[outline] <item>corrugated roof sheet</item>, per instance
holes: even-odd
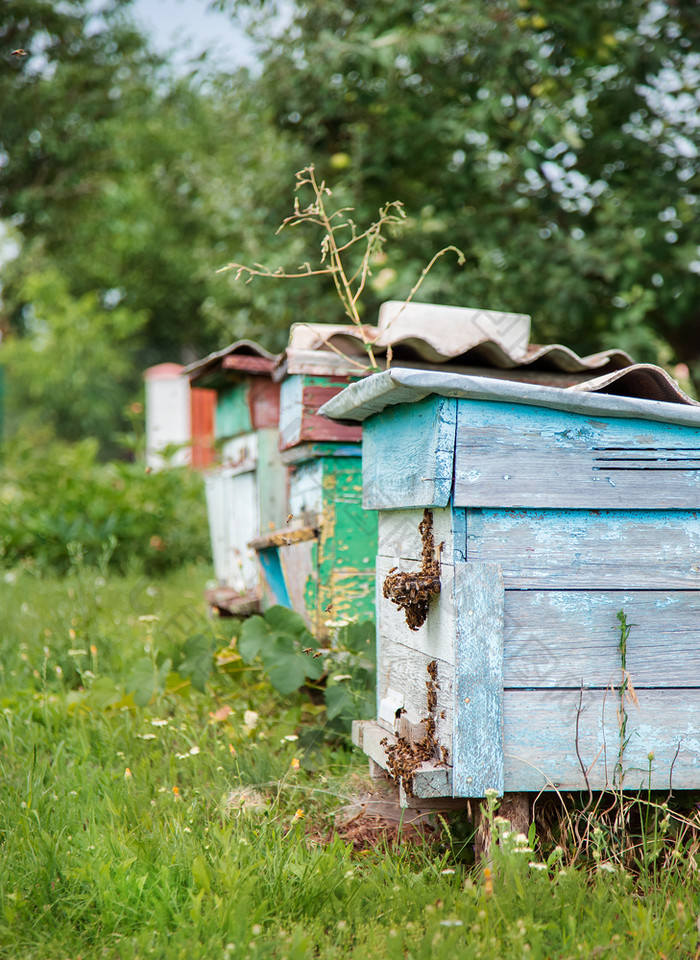
[[[555,387],[433,371],[391,369],[352,384],[323,406],[318,412],[333,419],[361,421],[391,405],[416,402],[432,394],[469,399],[476,399],[546,407],[587,415],[652,420],[700,427],[700,404],[688,397],[662,369],[651,365],[636,365],[620,374],[566,389]],[[649,399],[649,393],[661,393],[665,399]]]
[[[279,355],[272,354],[256,342],[245,339],[241,339],[218,351],[211,353],[206,357],[191,364],[184,368],[183,374],[189,377],[191,383],[196,383],[216,375],[221,370],[239,370],[243,372],[254,374],[271,374],[279,360]]]

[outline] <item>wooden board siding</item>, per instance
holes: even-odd
[[[576,729],[578,716],[578,749],[588,774],[591,789],[599,790],[612,786],[620,743],[618,718],[619,694],[611,691],[589,691],[559,690],[543,691],[505,690],[504,695],[504,755],[505,789],[509,791],[538,791],[542,789],[586,790],[586,782],[577,755]],[[628,789],[692,789],[697,790],[700,783],[700,689],[686,690],[638,690],[639,708],[627,702],[626,745],[623,756],[624,786]]]
[[[244,382],[222,388],[218,391],[215,421],[215,433],[216,439],[225,439],[252,431],[252,425],[248,400],[248,384]]]
[[[251,422],[254,429],[271,428],[278,429],[280,413],[280,384],[273,381],[267,377],[256,376],[250,378],[248,400],[250,411]]]
[[[635,688],[700,688],[700,591],[594,591],[590,592],[530,591],[506,591],[504,685],[507,689],[524,688],[604,688],[621,683],[618,611],[624,610],[628,623],[633,624],[627,644],[626,668]]]
[[[422,518],[422,512],[413,509],[381,510],[379,514],[378,543],[378,555],[417,561],[422,560],[422,542],[418,526]],[[442,543],[441,562],[450,564],[466,560],[465,544],[466,540],[466,511],[449,506],[444,508],[432,508],[434,543],[438,546]]]
[[[669,424],[620,419],[601,420],[557,410],[474,400],[459,400],[458,404],[455,464],[455,502],[456,506],[628,509],[696,509],[700,507],[700,429]]]
[[[254,471],[239,473],[221,468],[205,475],[205,488],[215,574],[219,585],[233,588],[243,595],[255,594],[258,587],[258,571],[254,553],[247,545],[258,530],[259,514]]]
[[[284,451],[302,443],[313,442],[360,442],[362,437],[362,427],[357,425],[347,426],[318,415],[319,407],[336,395],[350,383],[352,379],[345,377],[316,377],[305,375],[294,375],[286,378],[282,384],[280,398],[280,449]]]
[[[210,465],[214,459],[214,422],[216,407],[216,391],[210,389],[191,387],[190,392],[190,411],[192,446],[191,453],[191,464],[194,468],[202,469]]]
[[[471,509],[466,512],[467,554],[468,560],[496,562],[501,565],[506,587],[524,589],[550,588],[571,589],[700,589],[700,511],[630,510],[626,511],[491,509]]]
[[[503,730],[503,650],[504,588],[500,569],[497,564],[477,563],[455,564],[455,601],[456,620],[454,684],[455,688],[455,717],[453,741],[453,796],[484,797],[486,789],[496,789],[500,796],[504,791]]]
[[[362,462],[359,456],[355,458],[323,458],[322,495],[322,508],[318,549],[318,589],[315,597],[316,621],[320,636],[327,632],[326,621],[350,618],[361,620],[374,620],[374,559],[376,555],[377,531],[377,517],[375,513],[364,511],[362,507]]]
[[[365,508],[373,510],[433,506],[444,507],[448,504],[452,489],[456,420],[456,401],[443,397],[430,397],[415,403],[389,407],[365,423],[363,437],[363,476],[364,484],[363,503]]]

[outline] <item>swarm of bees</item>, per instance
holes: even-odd
[[[420,571],[413,573],[396,572],[397,567],[391,569],[383,584],[383,596],[391,601],[404,611],[408,627],[413,631],[417,630],[426,622],[431,598],[439,593],[441,588],[439,559],[435,557],[432,511],[425,509],[423,519],[418,527],[422,541],[422,565]]]
[[[421,721],[425,729],[425,736],[419,741],[414,743],[405,737],[397,736],[395,744],[389,744],[388,738],[383,738],[379,743],[385,747],[388,771],[394,780],[403,786],[407,796],[414,796],[413,785],[413,775],[422,762],[431,762],[447,767],[449,759],[449,750],[437,742],[435,712],[437,705],[437,691],[440,687],[438,680],[437,660],[433,660],[428,664],[427,669],[429,679],[426,681],[428,716]]]

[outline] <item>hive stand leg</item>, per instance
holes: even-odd
[[[504,795],[496,812],[496,816],[501,817],[509,821],[513,832],[527,835],[530,824],[530,798],[528,793],[512,793]],[[479,806],[475,820],[477,825],[474,847],[477,860],[490,858],[490,850],[492,838],[488,823]]]

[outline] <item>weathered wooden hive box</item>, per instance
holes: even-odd
[[[323,347],[323,341],[313,335],[315,325],[300,325],[292,330],[289,346],[274,374],[281,382],[278,444],[281,458],[289,473],[285,516],[280,524],[252,539],[269,591],[275,601],[301,612],[314,634],[320,638],[328,633],[330,623],[350,618],[362,620],[374,618],[374,570],[377,530],[376,516],[362,509],[361,425],[344,426],[319,416],[318,408],[358,377],[358,365]],[[326,325],[325,332],[345,331],[349,328]],[[297,346],[301,332],[302,348]]]
[[[363,506],[378,513],[377,600],[378,642],[378,704],[376,721],[355,724],[355,739],[373,761],[397,777],[406,794],[425,798],[482,797],[488,788],[506,792],[619,788],[700,788],[700,410],[657,368],[634,366],[577,389],[567,389],[440,373],[393,369],[353,385],[325,406],[323,412],[346,423],[363,422]],[[626,644],[621,644],[620,610],[631,627]]]
[[[238,341],[225,349],[191,365],[187,370],[191,383],[216,389],[215,435],[219,451],[218,464],[204,475],[210,533],[217,586],[206,593],[209,604],[223,612],[243,616],[275,601],[269,594],[250,541],[283,524],[287,506],[287,470],[280,457],[278,446],[280,386],[271,379],[276,358],[251,341]]]

